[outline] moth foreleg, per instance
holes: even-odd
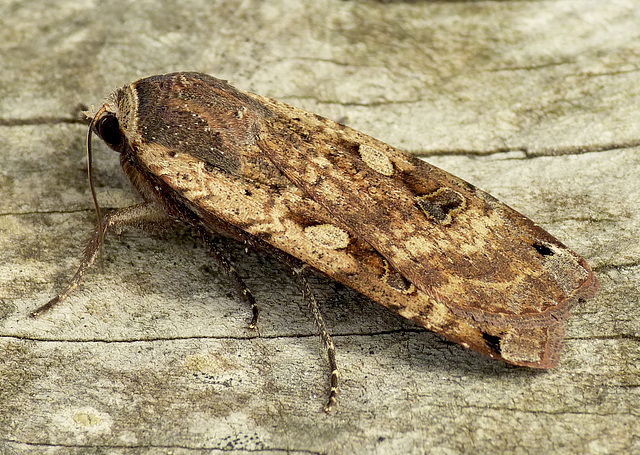
[[[236,291],[240,297],[248,303],[252,311],[252,318],[248,328],[257,329],[257,325],[259,314],[259,310],[254,297],[250,290],[239,275],[237,270],[220,250],[218,246],[211,240],[208,234],[204,229],[200,228],[199,232],[205,243],[209,249],[212,256],[235,285]]]
[[[330,369],[331,369],[330,378],[330,391],[328,401],[324,408],[325,413],[329,413],[333,407],[337,402],[339,375],[335,355],[335,347],[320,311],[318,303],[307,279],[305,275],[304,268],[294,268],[294,272],[300,281],[302,289],[303,295],[313,315],[316,324],[319,330],[320,336],[327,351]]]
[[[96,228],[92,237],[84,250],[82,262],[65,291],[31,313],[32,317],[37,318],[65,300],[78,287],[89,268],[100,254],[104,237],[107,232],[119,233],[127,227],[146,228],[154,228],[165,223],[171,219],[157,204],[146,202],[113,211],[105,215],[102,220],[102,229]]]

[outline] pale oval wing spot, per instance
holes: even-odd
[[[383,175],[390,176],[393,174],[394,167],[389,157],[379,150],[370,146],[361,144],[359,147],[359,152],[362,159],[370,168]]]
[[[321,225],[316,225],[305,227],[304,232],[305,236],[314,243],[327,249],[337,250],[340,249],[345,248],[349,245],[350,238],[348,233],[339,227],[329,224],[323,224]]]

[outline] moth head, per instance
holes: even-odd
[[[105,104],[96,114],[93,118],[90,133],[92,129],[108,146],[117,151],[120,152],[125,141],[125,137],[123,133],[116,113],[111,110],[111,106],[109,104]]]

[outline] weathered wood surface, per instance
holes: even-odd
[[[640,213],[640,120],[640,3],[635,1],[443,2],[278,1],[214,2],[78,2],[63,0],[50,2],[4,1],[0,6],[0,152],[0,453],[324,453],[640,453],[640,309]],[[228,79],[239,88],[270,96],[341,121],[418,155],[480,186],[532,218],[590,261],[603,285],[597,297],[576,309],[568,325],[562,366],[550,372],[521,369],[486,359],[422,330],[356,293],[318,277],[313,283],[336,344],[343,378],[338,409],[329,416],[320,411],[327,394],[327,364],[311,319],[293,279],[281,265],[257,253],[234,250],[234,259],[261,306],[260,338],[247,328],[249,312],[233,294],[197,239],[186,231],[150,236],[136,232],[108,239],[102,273],[92,272],[81,289],[64,305],[36,322],[26,315],[61,290],[73,273],[95,219],[85,178],[84,126],[72,122],[78,103],[99,104],[110,90],[142,76],[177,70],[198,70]],[[97,144],[95,164],[99,199],[105,208],[122,207],[137,200],[119,169],[116,154]]]

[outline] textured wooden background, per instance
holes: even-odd
[[[138,1],[124,2],[4,0],[0,8],[0,453],[258,453],[270,454],[640,453],[640,309],[640,229],[640,38],[640,1],[311,1]],[[563,364],[551,372],[525,370],[486,359],[424,331],[356,293],[321,278],[312,281],[337,347],[343,379],[338,409],[329,416],[321,411],[328,390],[325,355],[295,281],[280,264],[255,252],[234,251],[233,258],[261,307],[260,338],[247,328],[249,314],[197,240],[186,230],[151,236],[135,232],[107,239],[103,274],[96,270],[65,305],[36,322],[26,315],[61,290],[72,275],[95,219],[85,176],[84,142],[86,127],[73,121],[79,103],[98,105],[112,89],[143,76],[179,70],[199,70],[231,81],[237,87],[281,100],[340,121],[418,155],[474,183],[532,218],[591,262],[603,286],[596,298],[577,308],[568,323]],[[138,201],[119,169],[116,155],[96,140],[95,166],[99,200],[106,209]]]

